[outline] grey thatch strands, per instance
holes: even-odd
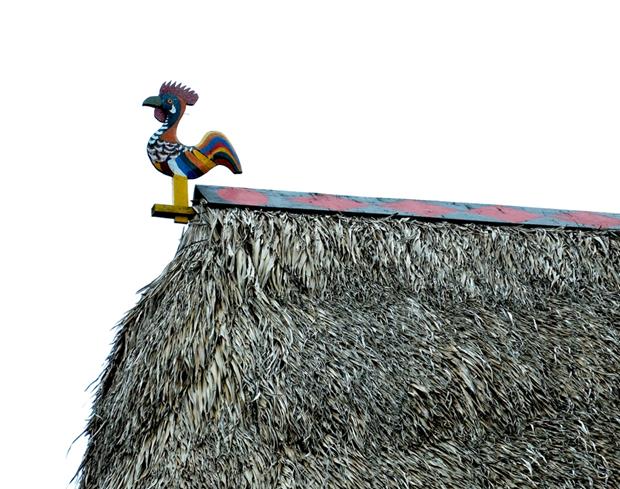
[[[620,487],[620,236],[613,232],[423,223],[412,220],[310,215],[203,207],[182,238],[177,255],[156,281],[146,287],[137,306],[124,317],[99,386],[88,427],[89,443],[79,475],[80,488],[409,488]]]

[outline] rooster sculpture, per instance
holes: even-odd
[[[173,177],[173,206],[157,204],[153,207],[153,215],[164,217],[174,217],[176,222],[188,222],[194,210],[188,207],[187,188],[187,179],[198,178],[220,164],[237,174],[242,172],[240,162],[232,145],[224,135],[216,131],[207,132],[200,142],[194,146],[183,145],[177,138],[177,127],[188,105],[195,105],[199,96],[191,89],[178,83],[164,82],[161,87],[158,96],[151,96],[144,100],[143,106],[154,107],[154,117],[163,124],[150,138],[147,145],[147,152],[153,166],[163,174]]]

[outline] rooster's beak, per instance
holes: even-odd
[[[155,108],[159,108],[162,106],[162,102],[160,97],[158,96],[151,96],[144,100],[142,105],[151,107]]]

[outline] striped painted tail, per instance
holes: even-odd
[[[196,147],[200,152],[207,157],[217,165],[223,165],[230,169],[233,173],[238,174],[242,173],[241,165],[238,157],[232,145],[226,137],[221,133],[213,131],[207,133]]]

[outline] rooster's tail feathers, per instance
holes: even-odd
[[[241,165],[238,157],[232,145],[226,137],[221,133],[213,131],[207,133],[196,147],[201,153],[217,165],[223,165],[230,169],[233,173],[237,174],[242,173]]]

